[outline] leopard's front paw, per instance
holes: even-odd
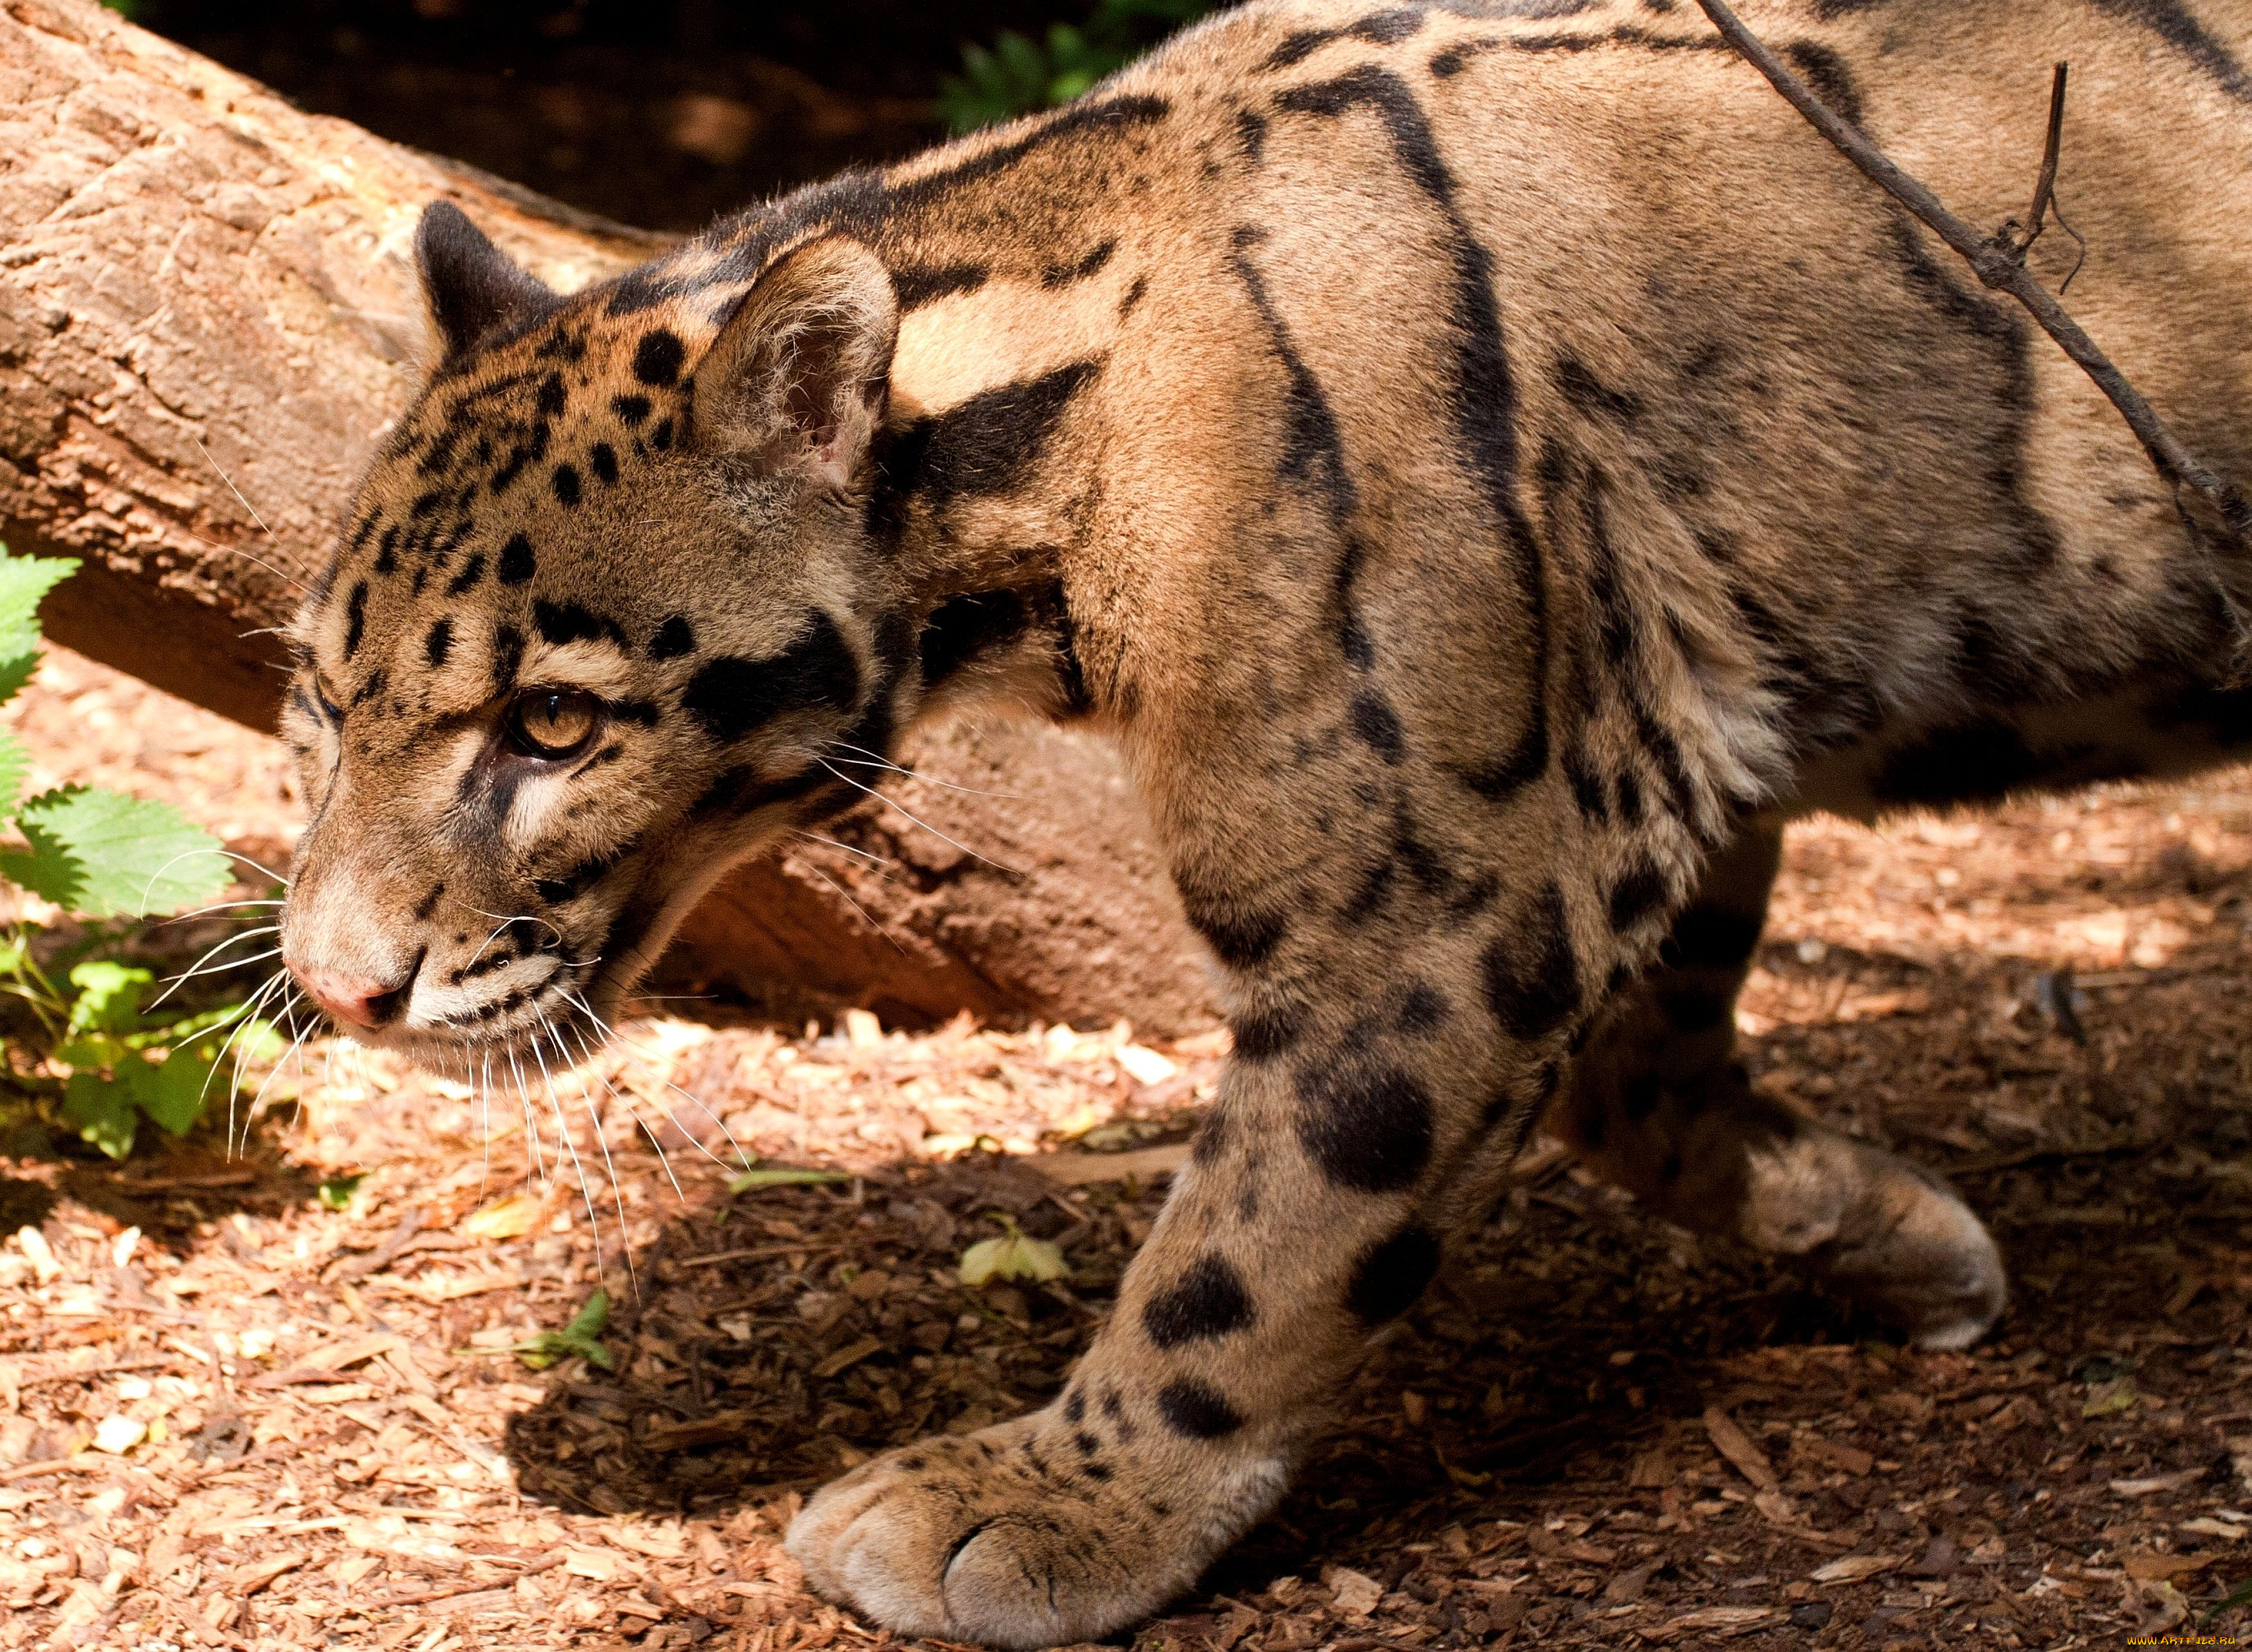
[[[1088,1453],[1084,1434],[1046,1412],[960,1438],[934,1438],[872,1461],[822,1489],[789,1528],[785,1544],[817,1590],[896,1632],[1028,1649],[1092,1639],[1144,1617],[1192,1583],[1211,1559],[1275,1503],[1288,1480],[1285,1466],[1275,1461],[1178,1462],[1173,1451]]]

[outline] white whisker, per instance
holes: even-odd
[[[870,861],[879,866],[890,866],[898,864],[894,859],[872,853],[830,836],[801,829],[794,829],[797,836],[838,849],[847,853]]]
[[[737,1156],[737,1164],[730,1164],[710,1151],[701,1142],[695,1142],[699,1150],[721,1168],[733,1170],[746,1157],[725,1123],[707,1104],[668,1079],[659,1077],[661,1084],[712,1118]],[[607,1036],[653,1065],[660,1059],[597,1015],[583,999],[566,991],[561,996]],[[678,1129],[678,1122],[664,1101],[655,1103]],[[681,1134],[693,1142],[697,1139],[685,1129]]]
[[[1017,795],[979,789],[948,781],[900,766],[868,749],[841,741],[830,741],[827,745],[831,751],[858,752],[863,754],[858,758],[841,758],[838,760],[857,767],[867,767],[886,771],[967,795],[1012,801],[1022,801]]]
[[[1014,871],[971,849],[921,820],[889,796],[841,773],[825,759],[819,759],[820,763],[838,779],[891,807],[907,819],[970,857],[1013,877],[1021,875]]]
[[[203,966],[219,953],[240,941],[278,932],[279,925],[268,925],[239,932],[227,937],[207,950],[184,972],[169,979],[165,990],[148,1005],[147,1009],[153,1010],[163,1003],[179,986],[203,971]],[[280,947],[254,957],[234,960],[211,972],[220,973],[279,954]]]
[[[847,892],[818,868],[807,862],[801,864],[818,879],[835,892],[866,922],[874,928],[903,955],[909,955],[906,947],[891,932],[889,928],[876,919]]]

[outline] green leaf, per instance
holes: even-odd
[[[728,1190],[731,1194],[739,1194],[756,1189],[780,1186],[815,1185],[841,1183],[850,1180],[849,1173],[833,1170],[779,1167],[761,1167],[747,1170],[730,1180]]]
[[[29,852],[0,855],[0,871],[38,895],[81,916],[142,915],[175,911],[225,888],[230,873],[219,842],[168,804],[104,789],[73,786],[42,794],[22,805],[17,823],[30,844]]]
[[[13,816],[31,768],[31,760],[28,751],[12,732],[0,730],[0,820]]]
[[[93,1072],[72,1072],[66,1085],[62,1113],[79,1135],[113,1159],[123,1159],[131,1150],[137,1129],[138,1113],[132,1091],[132,1079],[125,1077],[106,1079]]]
[[[138,1059],[118,1068],[121,1076],[130,1073],[133,1099],[149,1118],[174,1137],[185,1135],[203,1116],[212,1085],[213,1062],[192,1049],[175,1048],[160,1065]],[[231,1091],[232,1086],[221,1086],[222,1091]]]
[[[31,677],[39,659],[41,635],[38,617],[38,606],[51,589],[80,566],[76,559],[10,557],[0,545],[0,703],[13,698]]]
[[[138,1011],[141,991],[154,981],[150,970],[104,960],[91,960],[73,966],[67,979],[80,990],[71,1009],[66,1036],[73,1039],[90,1034],[125,1035],[137,1031],[141,1024]]]
[[[608,1322],[610,1303],[606,1289],[597,1288],[577,1315],[563,1330],[546,1332],[510,1350],[531,1370],[543,1370],[574,1354],[603,1371],[615,1371],[615,1357],[599,1339]]]
[[[317,1191],[319,1202],[326,1208],[336,1211],[343,1211],[349,1208],[355,1194],[366,1177],[365,1172],[344,1176],[330,1177],[320,1183]]]
[[[2221,1614],[2252,1605],[2252,1579],[2249,1579],[2207,1608],[2200,1620],[2200,1628],[2209,1624]]]

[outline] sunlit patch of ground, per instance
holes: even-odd
[[[872,1638],[803,1592],[776,1534],[805,1491],[875,1449],[1041,1403],[1101,1320],[1220,1063],[1218,1045],[1153,1046],[1123,1029],[889,1032],[859,1018],[817,1036],[669,1017],[636,1022],[592,1072],[513,1077],[488,1097],[319,1045],[275,1077],[241,1156],[211,1139],[119,1169],[80,1158],[0,1161],[0,1646],[828,1649]],[[1366,1652],[1378,1646],[2056,1646],[2196,1628],[2188,1614],[2252,1572],[2252,787],[2237,775],[2160,793],[2106,792],[1977,817],[1799,829],[1742,1017],[1756,1083],[1952,1173],[2009,1253],[2018,1295],[1994,1341],[1968,1355],[1913,1356],[1780,1269],[1659,1225],[1544,1154],[1356,1380],[1299,1489],[1140,1646]],[[67,659],[28,698],[22,723],[57,756],[80,734],[47,693],[118,713],[86,750],[103,781],[185,800],[236,839],[287,843],[290,815],[268,745]],[[1008,1225],[1061,1247],[1067,1281],[963,1288],[960,1253]],[[574,1357],[536,1372],[506,1350],[565,1325],[607,1285],[610,1371]],[[726,1190],[744,1160],[837,1172],[827,1184]]]

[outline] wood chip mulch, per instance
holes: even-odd
[[[1102,1317],[1219,1069],[1221,1045],[1136,1041],[1130,1029],[889,1031],[858,1016],[814,1037],[726,1021],[641,1021],[595,1067],[479,1096],[355,1051],[312,1047],[274,1078],[244,1149],[201,1136],[118,1166],[51,1149],[1,1157],[0,1647],[820,1649],[888,1642],[804,1592],[777,1537],[805,1494],[865,1455],[930,1431],[970,1429],[1046,1399]],[[1536,1142],[1516,1186],[1353,1383],[1336,1426],[1281,1509],[1165,1616],[1125,1638],[1143,1652],[1372,1652],[1378,1647],[2061,1648],[2252,1628],[2252,1612],[2200,1625],[2205,1608],[2252,1572],[2252,784],[2242,774],[2157,792],[2103,791],[1973,817],[1799,828],[1741,1019],[1759,1085],[1948,1172],[1993,1227],[2012,1265],[2016,1298],[1993,1340],[1964,1355],[1910,1353],[1783,1267],[1654,1222]],[[205,799],[235,839],[288,841],[292,807],[264,743],[59,652],[12,719],[152,795],[240,775],[237,794]],[[1054,1285],[961,1286],[960,1253],[1009,1224],[1060,1246],[1074,1271]],[[606,1370],[577,1355],[534,1371],[509,1350],[569,1322],[600,1285],[614,1298]],[[726,1192],[743,1156],[841,1179]]]

